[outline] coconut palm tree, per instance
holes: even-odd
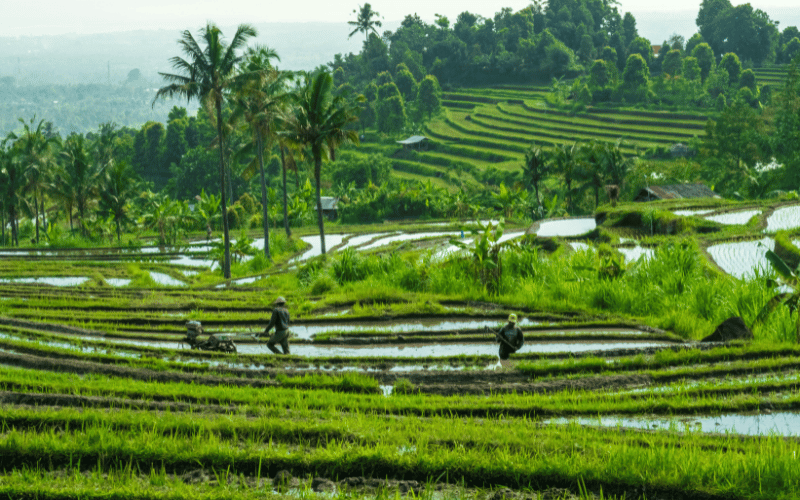
[[[47,139],[43,131],[45,121],[41,120],[34,128],[35,116],[27,123],[20,117],[19,121],[24,125],[21,135],[9,134],[9,138],[15,140],[14,146],[17,161],[21,162],[24,170],[26,181],[26,190],[32,192],[33,215],[35,222],[35,240],[38,245],[40,236],[39,225],[39,210],[43,195],[42,193],[48,183],[49,171],[53,164],[52,145],[58,141],[54,138]]]
[[[244,24],[240,25],[229,44],[224,41],[222,32],[216,25],[209,23],[199,33],[199,38],[205,45],[204,49],[200,47],[190,31],[184,31],[178,43],[187,59],[177,56],[170,59],[176,73],[160,73],[163,78],[171,83],[159,89],[153,102],[159,98],[182,97],[188,100],[198,99],[211,116],[215,116],[219,156],[219,175],[224,244],[223,273],[226,279],[231,278],[230,263],[230,240],[227,213],[225,155],[222,113],[222,106],[232,93],[260,77],[260,73],[237,72],[237,67],[243,62],[243,56],[238,53],[245,45],[247,40],[258,35],[254,27]]]
[[[375,27],[382,27],[382,23],[377,18],[381,15],[376,11],[372,10],[370,3],[366,3],[353,11],[353,13],[357,13],[357,21],[348,21],[348,24],[354,27],[354,30],[349,34],[348,38],[359,32],[364,33],[366,39],[370,33],[374,33],[379,36],[380,36]]]
[[[566,203],[568,212],[571,211],[573,201],[572,197],[573,193],[572,188],[572,184],[575,180],[581,163],[581,147],[577,141],[571,145],[563,144],[556,147],[552,152],[556,170],[563,176],[566,188]]]
[[[55,190],[65,202],[69,211],[71,228],[72,226],[72,208],[77,209],[81,226],[81,231],[85,236],[86,232],[84,220],[91,201],[98,191],[100,177],[104,171],[99,164],[93,161],[86,147],[83,135],[74,134],[67,139],[61,152],[63,163],[56,171],[54,178],[54,186]]]
[[[536,210],[540,209],[542,205],[540,200],[539,191],[539,185],[550,173],[550,163],[545,152],[538,146],[532,144],[526,152],[523,167],[523,181],[529,188],[532,187],[535,192],[535,202]]]
[[[332,76],[327,72],[321,71],[313,76],[306,76],[304,85],[295,94],[295,105],[290,115],[285,118],[283,135],[296,144],[306,145],[310,149],[314,164],[314,174],[316,185],[317,216],[320,233],[322,254],[326,253],[321,197],[321,168],[323,155],[330,154],[339,145],[346,143],[358,144],[358,136],[355,130],[346,128],[348,124],[357,121],[358,111],[349,105],[341,95],[334,96],[332,92],[333,82]]]
[[[0,188],[2,188],[2,197],[5,210],[8,214],[8,218],[11,231],[11,244],[19,246],[18,235],[18,207],[22,191],[25,185],[24,168],[22,163],[16,160],[13,153],[6,148],[6,141],[4,140],[0,145]]]
[[[128,220],[128,211],[130,201],[135,198],[140,180],[132,167],[126,161],[118,162],[111,161],[104,173],[100,194],[99,207],[101,213],[112,216],[115,222],[118,244],[121,243],[121,223]]]
[[[233,97],[234,110],[230,121],[244,121],[250,130],[253,141],[240,152],[249,153],[255,147],[260,179],[263,214],[262,219],[264,234],[264,256],[271,260],[269,245],[269,227],[267,185],[264,167],[264,150],[267,146],[271,147],[275,134],[275,122],[281,110],[288,103],[289,97],[286,86],[290,74],[272,67],[271,60],[280,60],[275,50],[261,46],[248,49],[242,70],[246,72],[261,72],[262,78],[254,81],[244,87]],[[256,167],[252,163],[245,172],[250,174]]]

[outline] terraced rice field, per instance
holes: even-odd
[[[416,311],[400,313],[384,296],[362,301],[334,301],[299,290],[288,296],[293,317],[292,355],[274,356],[257,335],[267,322],[274,290],[270,285],[315,253],[315,237],[308,237],[309,250],[273,274],[234,287],[199,281],[205,269],[182,265],[183,255],[93,253],[98,260],[58,258],[57,251],[39,253],[33,263],[24,251],[0,256],[0,278],[8,280],[0,290],[0,451],[0,495],[10,498],[239,499],[283,497],[299,498],[518,499],[528,498],[745,499],[792,498],[800,494],[800,474],[797,470],[800,348],[795,345],[699,343],[642,324],[574,311],[547,312],[483,300],[432,298]],[[201,320],[207,334],[232,333],[254,335],[237,343],[237,353],[191,350],[184,339],[186,320]],[[327,242],[334,253],[350,248],[366,252],[387,250],[409,234],[394,230],[334,235]],[[509,360],[499,361],[493,332],[512,311],[519,315],[526,342]],[[529,229],[536,234],[577,239],[595,227],[593,218],[550,220]],[[457,231],[432,225],[411,239],[420,245],[445,244]],[[160,273],[182,283],[141,286],[139,272]],[[653,259],[652,250],[627,243],[624,248]],[[10,281],[22,271],[48,280]],[[72,278],[68,274],[87,278],[80,285],[51,280]],[[395,305],[411,307],[413,297],[393,297]],[[587,242],[572,242],[579,249],[592,250]],[[130,280],[119,288],[111,280]]]
[[[694,137],[702,135],[707,116],[657,112],[631,111],[593,108],[572,117],[568,112],[548,108],[545,98],[549,90],[544,88],[517,86],[467,89],[445,93],[443,102],[446,109],[445,118],[427,124],[424,133],[436,143],[431,150],[405,154],[403,160],[396,160],[395,170],[433,176],[444,167],[456,167],[467,172],[467,179],[474,175],[465,164],[481,169],[493,166],[501,170],[517,170],[526,149],[533,143],[548,149],[564,143],[596,140],[612,142],[622,138],[628,143],[624,150],[628,154],[654,146],[668,147],[676,143],[685,143]],[[416,165],[402,164],[411,161]],[[426,174],[420,170],[430,169]]]
[[[788,69],[788,65],[779,65],[765,68],[757,68],[753,70],[756,76],[757,82],[760,85],[770,85],[775,91],[784,85],[786,78]]]

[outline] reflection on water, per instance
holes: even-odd
[[[752,217],[761,213],[761,210],[749,210],[747,211],[733,212],[710,216],[705,219],[727,225],[742,225],[747,223]]]
[[[186,286],[186,283],[176,279],[166,274],[152,271],[150,273],[151,278],[157,283],[167,286]]]
[[[429,331],[449,331],[482,330],[486,328],[499,329],[504,323],[502,319],[480,320],[426,320],[398,322],[367,322],[356,324],[343,324],[309,325],[305,326],[299,325],[292,326],[291,331],[300,339],[311,339],[315,335],[332,332],[369,332],[374,331],[388,333],[395,333]],[[520,327],[536,325],[538,323],[524,317],[519,320]]]
[[[714,209],[700,209],[696,210],[676,210],[672,213],[679,216],[689,216],[702,215],[710,213],[714,211]]]
[[[766,231],[768,232],[772,232],[800,227],[800,205],[796,205],[794,206],[786,207],[775,210],[772,215],[768,216]]]
[[[24,278],[4,278],[0,279],[0,282],[9,283],[43,284],[62,287],[77,286],[83,284],[90,279],[86,277],[26,277]]]
[[[105,282],[111,286],[118,287],[122,287],[127,286],[131,283],[132,279],[114,278],[107,278],[106,277]]]
[[[326,357],[413,357],[411,358],[493,355],[497,355],[499,345],[493,342],[438,344],[399,344],[345,345],[320,345],[294,344],[290,342],[292,354],[311,358]],[[644,342],[588,341],[527,342],[518,353],[529,353],[583,352],[587,351],[621,349],[644,348],[663,346],[669,344],[664,342]],[[184,349],[188,351],[188,345],[179,341],[149,341],[122,339],[104,339],[102,341],[122,345],[133,345],[153,348],[176,349]],[[269,354],[265,339],[258,343],[235,343],[239,354]],[[59,347],[76,349],[74,345],[59,343]]]
[[[642,258],[645,260],[654,257],[654,250],[650,248],[645,248],[638,246],[633,248],[619,247],[616,249],[623,254],[626,262],[635,262]]]
[[[310,236],[305,236],[300,239],[312,247],[301,255],[294,258],[289,261],[290,263],[313,258],[322,254],[321,247],[321,240],[319,235],[314,235]],[[326,250],[328,251],[334,247],[341,244],[346,235],[340,234],[326,234],[325,237]],[[260,248],[263,249],[263,238],[255,242],[260,245]]]
[[[770,269],[770,265],[766,257],[766,250],[774,250],[775,246],[774,240],[770,238],[764,238],[760,240],[726,243],[707,247],[707,251],[717,264],[721,268],[727,273],[738,278],[754,277],[755,268]]]
[[[536,233],[538,237],[567,236],[576,236],[584,234],[596,228],[596,221],[592,218],[577,218],[573,219],[566,219],[545,221],[541,223]]]
[[[597,425],[607,427],[628,427],[644,429],[659,429],[680,432],[691,431],[711,433],[727,433],[760,436],[774,435],[787,436],[800,436],[800,414],[791,412],[778,412],[770,414],[731,414],[716,416],[700,416],[647,419],[643,418],[630,418],[612,417],[569,419],[552,419],[553,423],[577,422],[584,425]]]

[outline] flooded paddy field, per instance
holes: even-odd
[[[0,257],[0,330],[0,416],[6,425],[0,448],[14,450],[15,461],[4,477],[24,469],[37,487],[67,478],[82,478],[96,490],[102,476],[112,489],[123,483],[110,461],[153,474],[128,473],[123,479],[157,487],[232,488],[230,497],[258,498],[310,485],[303,498],[343,494],[349,487],[366,497],[449,498],[455,485],[479,500],[543,498],[624,498],[629,499],[766,498],[753,484],[788,498],[800,491],[796,468],[798,412],[800,408],[800,348],[792,341],[765,340],[757,328],[755,341],[699,343],[722,319],[716,309],[727,307],[717,295],[715,275],[678,285],[664,279],[657,294],[638,291],[657,279],[644,276],[632,298],[619,291],[665,254],[656,241],[611,239],[610,246],[623,254],[626,273],[598,278],[598,242],[584,236],[595,228],[593,219],[581,217],[507,229],[503,237],[552,234],[558,246],[553,257],[586,269],[546,268],[549,251],[541,247],[504,268],[514,278],[501,281],[498,293],[452,285],[469,273],[476,259],[470,248],[437,261],[424,260],[461,236],[459,224],[414,228],[392,225],[358,234],[343,230],[325,240],[331,255],[317,259],[319,237],[303,235],[308,250],[278,257],[277,269],[255,271],[246,259],[228,283],[199,248],[163,255],[153,248],[152,261],[64,262],[57,273],[46,259],[19,270]],[[710,239],[708,254],[730,275],[748,277],[747,265],[758,264],[770,240],[760,233],[753,241]],[[264,331],[276,295],[286,296],[292,316],[291,356],[273,355],[266,347],[266,338],[244,338]],[[203,335],[237,333],[236,353],[190,349],[185,339],[187,320],[202,321]],[[398,248],[413,250],[387,279],[340,279],[344,264],[339,252],[354,248],[353,270],[388,268]],[[526,344],[502,361],[494,333],[515,313]],[[14,282],[15,278],[68,278],[85,277],[82,283]],[[705,284],[709,307],[688,301]],[[738,306],[750,326],[754,306],[743,299]],[[636,308],[643,300],[666,309],[652,314]],[[458,271],[442,278],[437,271],[456,262]],[[446,293],[427,290],[437,278]],[[658,269],[667,276],[670,264]],[[41,452],[57,446],[59,453]]]

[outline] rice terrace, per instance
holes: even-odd
[[[354,9],[350,36],[363,37],[363,48],[306,73],[278,70],[278,53],[255,42],[258,30],[246,24],[225,33],[213,23],[180,33],[169,71],[160,72],[148,99],[173,106],[166,121],[132,125],[104,122],[92,131],[59,132],[47,116],[21,117],[0,144],[0,499],[423,499],[427,500],[788,499],[800,497],[800,176],[800,33],[793,25],[782,31],[760,9],[703,1],[692,39],[676,35],[657,46],[638,34],[633,16],[603,2],[550,0],[485,18],[465,12],[452,22],[439,14],[434,25],[409,15],[395,31],[377,32],[379,15],[369,3]],[[743,16],[772,34],[754,46],[721,36],[713,19],[735,31]],[[0,94],[13,101],[24,86],[1,80]]]

